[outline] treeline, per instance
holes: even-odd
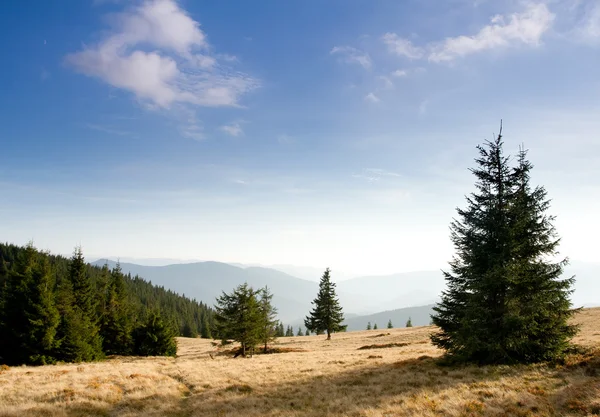
[[[210,337],[213,324],[213,310],[202,303],[181,296],[162,287],[157,287],[139,277],[123,273],[118,265],[114,268],[92,266],[86,263],[80,248],[76,249],[71,259],[38,251],[31,244],[26,247],[0,243],[0,363],[13,364],[45,364],[59,361],[72,362],[99,360],[108,355],[176,355],[175,336]]]

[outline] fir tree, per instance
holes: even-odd
[[[367,325],[366,330],[371,330],[372,328],[370,321],[369,321]]]
[[[278,326],[277,327],[276,333],[276,337],[285,337],[285,333],[284,326],[282,322],[279,322]]]
[[[413,327],[412,321],[410,315],[406,323],[405,327]]]
[[[0,335],[4,342],[1,346],[3,350],[0,354],[6,364],[40,364],[53,363],[56,359],[54,355],[57,344],[56,334],[59,323],[59,314],[55,305],[54,284],[54,274],[51,269],[47,254],[39,254],[31,243],[19,255],[15,267],[9,271],[5,290],[2,315],[3,319]]]
[[[319,292],[316,299],[311,303],[315,306],[306,318],[304,322],[306,328],[312,331],[320,332],[327,331],[327,340],[331,340],[331,332],[342,331],[346,327],[341,324],[344,319],[343,313],[335,292],[335,284],[331,281],[329,268],[327,268],[324,273],[320,281],[319,288]]]
[[[285,336],[288,337],[293,337],[294,335],[293,329],[289,324],[286,329]]]
[[[392,329],[393,327],[393,325],[391,319],[389,319],[387,326],[388,329]]]
[[[259,291],[260,300],[259,298],[260,328],[260,340],[263,345],[263,352],[267,354],[268,348],[268,343],[274,340],[276,336],[276,328],[277,322],[276,318],[277,310],[272,304],[273,295],[266,286]]]
[[[106,309],[105,315],[102,319],[101,333],[103,340],[103,346],[104,352],[108,355],[127,355],[131,353],[133,340],[132,337],[133,324],[130,316],[130,304],[127,295],[125,279],[119,264],[111,271],[111,277],[107,292]]]
[[[212,338],[210,324],[208,318],[208,314],[206,313],[202,315],[201,333],[201,337],[207,339],[208,339]]]
[[[173,327],[164,321],[159,312],[155,310],[149,313],[146,322],[134,330],[134,352],[139,355],[146,356],[176,356],[177,348]]]
[[[69,268],[69,280],[72,289],[73,297],[72,311],[68,312],[67,318],[73,322],[67,326],[78,332],[77,338],[81,341],[79,348],[80,352],[77,356],[77,361],[89,361],[99,359],[103,357],[102,346],[102,340],[100,336],[100,329],[98,323],[96,295],[95,289],[90,279],[87,267],[82,252],[81,247],[77,247],[70,261]]]
[[[257,291],[253,290],[246,282],[236,288],[231,294],[224,293],[217,300],[215,318],[218,333],[222,339],[233,339],[241,344],[241,354],[245,357],[248,351],[253,348],[260,342],[261,330],[261,318],[257,296]]]
[[[305,336],[310,336],[310,332],[307,328],[305,331],[305,335],[304,333]]]
[[[373,327],[374,330],[377,330],[378,328],[377,324],[375,323]]]
[[[301,327],[299,327],[296,336],[303,336],[304,334]]]
[[[478,148],[477,168],[471,170],[477,179],[476,192],[467,197],[467,209],[458,209],[460,220],[453,221],[451,238],[456,249],[456,254],[450,265],[451,272],[444,272],[448,288],[443,292],[441,302],[434,308],[433,323],[441,328],[439,333],[432,335],[432,342],[455,359],[487,363],[535,362],[559,357],[565,350],[576,329],[566,322],[572,314],[568,298],[573,279],[559,279],[566,261],[552,263],[547,260],[556,255],[559,241],[552,225],[553,217],[545,214],[549,206],[545,191],[541,186],[531,190],[529,179],[531,164],[527,161],[525,152],[520,152],[517,167],[511,169],[508,157],[504,157],[501,132],[496,140]]]

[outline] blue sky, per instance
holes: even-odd
[[[323,266],[359,273],[387,273],[443,267],[453,254],[447,226],[474,186],[468,170],[476,154],[475,146],[498,131],[500,118],[504,119],[506,151],[514,153],[524,143],[535,166],[534,181],[547,187],[563,242],[561,253],[575,260],[596,261],[600,226],[594,214],[600,211],[600,3],[592,0],[510,0],[304,1],[216,2],[160,0],[67,0],[56,2],[9,2],[0,16],[2,66],[0,70],[0,239],[21,244],[32,240],[40,248],[67,254],[80,243],[88,257],[191,259]]]

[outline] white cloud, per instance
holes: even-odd
[[[452,61],[457,58],[500,47],[509,47],[518,44],[533,46],[539,45],[542,37],[551,27],[555,17],[544,3],[530,4],[523,13],[515,13],[506,18],[500,15],[494,16],[491,20],[490,24],[481,29],[477,34],[470,36],[460,36],[447,39],[439,44],[432,46],[432,50],[429,56],[429,61],[436,62]]]
[[[226,133],[232,136],[237,137],[244,134],[242,133],[244,133],[239,122],[234,122],[228,125],[221,126],[220,129]]]
[[[343,61],[347,63],[356,63],[367,69],[371,68],[372,62],[370,56],[366,53],[356,48],[348,46],[334,46],[330,52],[331,55],[340,55]]]
[[[392,81],[389,77],[385,76],[379,76],[378,78],[381,82],[383,85],[383,89],[387,89],[387,90],[395,88],[394,87],[394,85]]]
[[[383,42],[388,46],[389,51],[396,55],[406,57],[412,60],[415,59],[419,59],[423,57],[425,53],[424,49],[420,47],[414,46],[410,40],[399,37],[396,33],[386,33],[382,38]]]
[[[132,92],[141,100],[154,107],[167,108],[174,103],[183,103],[202,106],[236,106],[241,95],[256,87],[258,82],[243,74],[226,70],[218,64],[217,60],[209,55],[209,46],[200,25],[178,6],[175,0],[146,0],[138,6],[133,7],[113,18],[111,31],[97,44],[67,56],[65,61],[77,71],[86,75],[98,78],[112,86]]]
[[[400,178],[402,176],[396,172],[388,171],[378,168],[367,168],[362,170],[361,174],[353,174],[352,176],[355,178],[363,179],[368,181],[372,183],[377,182],[386,177],[396,178]]]
[[[396,70],[391,73],[391,75],[394,77],[406,77],[408,74],[409,73],[405,70]]]
[[[372,103],[377,103],[381,101],[379,97],[378,97],[372,92],[371,92],[365,96],[364,99]]]
[[[600,3],[596,3],[595,5],[589,5],[584,11],[585,18],[581,25],[577,28],[577,37],[581,40],[587,43],[595,43],[600,42]]]

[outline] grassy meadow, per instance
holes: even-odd
[[[178,338],[178,358],[113,358],[104,362],[33,367],[1,367],[0,372],[0,416],[297,416],[589,416],[600,415],[600,308],[583,310],[574,320],[582,326],[574,342],[582,347],[581,352],[571,354],[563,364],[518,366],[448,367],[436,365],[436,359],[443,353],[429,343],[428,335],[436,328],[424,327],[375,330],[334,334],[330,342],[323,336],[305,336],[279,339],[274,346],[280,353],[233,359],[224,348],[209,340]]]

